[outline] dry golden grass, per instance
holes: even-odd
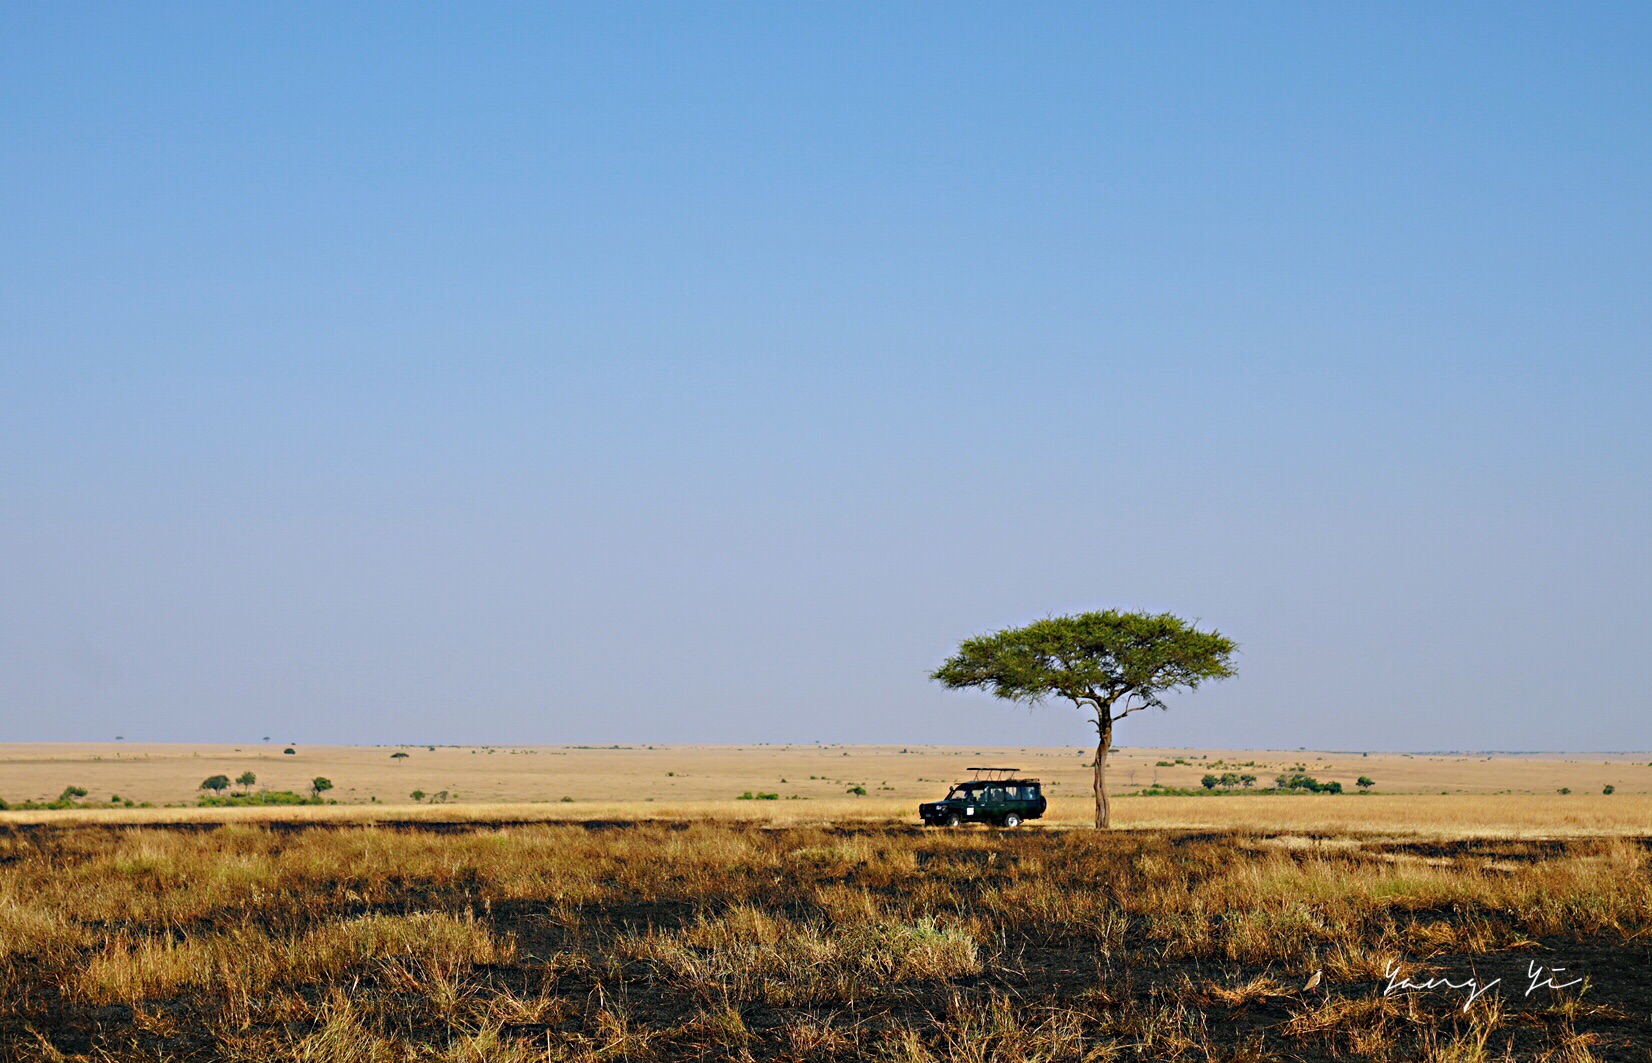
[[[0,1058],[315,1060],[881,1059],[1016,1061],[1082,1059],[1625,1059],[1652,1040],[1652,985],[1644,975],[1652,918],[1652,861],[1643,842],[1626,839],[1407,841],[1257,832],[925,831],[903,827],[696,823],[214,826],[203,829],[79,827],[0,831]],[[1397,967],[1408,977],[1505,977],[1507,985],[1472,1002],[1449,990],[1384,995],[1384,978]],[[1587,986],[1523,997],[1524,971],[1533,959],[1589,976]]]
[[[1278,844],[1333,845],[1337,837],[1522,838],[1526,839],[1644,835],[1652,831],[1652,796],[1627,794],[1542,797],[1531,795],[1340,795],[1197,797],[1123,797],[1114,802],[1115,825],[1122,830],[1199,829],[1289,832],[1302,836],[1282,838]],[[267,824],[299,822],[315,824],[561,822],[664,822],[709,821],[789,827],[864,824],[916,824],[916,802],[869,797],[793,801],[711,801],[599,802],[536,804],[390,804],[214,808],[88,809],[0,812],[0,824],[68,826],[74,824],[150,825]],[[1090,824],[1093,808],[1088,798],[1057,798],[1044,819],[1029,824],[1029,829],[1081,828]]]
[[[159,805],[194,802],[200,781],[211,775],[254,771],[262,788],[303,792],[318,774],[337,784],[328,796],[345,803],[409,804],[411,792],[443,793],[461,804],[560,803],[565,796],[582,806],[655,803],[677,806],[731,805],[742,792],[779,794],[779,805],[842,801],[853,784],[909,812],[914,802],[935,797],[976,763],[1014,765],[1045,780],[1052,798],[1088,798],[1090,749],[1073,747],[671,746],[597,749],[564,747],[296,747],[289,757],[280,744],[232,746],[89,743],[85,744],[0,744],[0,796],[12,802],[55,799],[69,784],[84,787],[100,802],[111,796]],[[1578,801],[1612,783],[1619,797],[1652,795],[1652,754],[1518,756],[1328,753],[1301,751],[1205,751],[1125,748],[1110,758],[1114,792],[1124,795],[1151,785],[1196,789],[1203,774],[1231,771],[1256,775],[1260,786],[1297,767],[1352,790],[1359,775],[1370,776],[1384,794],[1485,795],[1507,792],[1552,796],[1566,786]]]

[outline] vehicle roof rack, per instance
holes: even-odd
[[[997,773],[1006,778],[1011,776],[1020,769],[1016,767],[994,767],[972,766],[966,769],[976,773],[978,779],[982,773]]]

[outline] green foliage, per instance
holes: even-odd
[[[1342,784],[1338,781],[1320,782],[1313,776],[1301,773],[1279,774],[1275,781],[1277,789],[1283,791],[1304,791],[1314,793],[1326,793],[1339,794],[1343,792]]]
[[[290,791],[266,791],[255,793],[219,795],[202,795],[197,802],[200,807],[226,807],[316,805],[324,803],[319,796],[306,796]]]
[[[425,796],[426,796],[424,791],[417,789],[411,792],[410,797],[416,802],[422,802]]]
[[[333,788],[334,785],[329,778],[319,776],[312,779],[311,788],[312,793],[318,797],[322,793]]]
[[[1147,707],[1164,707],[1159,695],[1174,689],[1195,689],[1202,683],[1235,675],[1232,659],[1237,645],[1218,633],[1201,631],[1172,614],[1127,613],[1111,610],[1042,619],[1029,625],[968,639],[930,677],[951,689],[978,688],[1007,700],[1035,706],[1054,696],[1088,707],[1107,720]],[[1123,712],[1115,714],[1112,707],[1123,701]]]
[[[74,785],[69,785],[63,791],[57,800],[66,802],[75,799],[86,797],[88,793],[87,789]]]
[[[1568,795],[1573,791],[1568,787],[1563,787],[1558,790],[1558,794],[1564,795]]]
[[[249,789],[256,784],[257,776],[250,770],[244,772],[235,780],[236,784],[246,789]]]
[[[399,751],[391,754],[391,759],[404,759],[409,757],[409,754],[404,751]]]
[[[1221,780],[1214,774],[1205,774],[1201,780],[1201,785],[1208,790],[1214,790]]]
[[[1356,781],[1356,785],[1361,791],[1366,791],[1374,786],[1374,780],[1366,776],[1361,775]]]
[[[229,788],[231,781],[227,775],[220,774],[207,777],[197,788],[204,790],[220,792]]]
[[[283,755],[295,755],[295,751],[292,747],[288,747],[283,750]]]
[[[862,785],[857,785],[849,787],[846,792],[858,796],[867,796],[867,789]]]
[[[1612,784],[1606,784],[1603,788],[1602,793],[1605,795],[1612,795],[1615,791],[1615,786]]]

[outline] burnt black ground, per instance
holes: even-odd
[[[1109,955],[1087,942],[1063,942],[1038,933],[1010,934],[984,948],[984,973],[946,983],[903,984],[852,1002],[794,1008],[745,1003],[739,1012],[753,1038],[737,1048],[715,1045],[669,1051],[658,1058],[793,1059],[782,1030],[801,1015],[852,1020],[862,1047],[876,1045],[880,1031],[935,1025],[1003,994],[1028,1015],[1056,1005],[1077,1009],[1092,1018],[1095,1038],[1120,1040],[1124,1058],[1175,1058],[1159,1049],[1133,1051],[1117,1031],[1143,1009],[1180,1000],[1198,1011],[1219,1058],[1317,1061],[1357,1057],[1334,1034],[1289,1035],[1291,1016],[1331,996],[1360,999],[1383,996],[1384,981],[1327,986],[1236,1007],[1188,999],[1188,982],[1233,986],[1264,974],[1292,980],[1273,968],[1164,957],[1141,928],[1131,928],[1124,947]],[[1499,980],[1485,999],[1498,999],[1508,1020],[1487,1045],[1488,1058],[1542,1059],[1570,1035],[1599,1060],[1652,1061],[1652,942],[1634,934],[1619,940],[1556,936],[1499,953],[1428,956],[1432,971],[1455,982]],[[209,997],[189,994],[145,1005],[143,1017],[124,1005],[83,1006],[62,997],[47,969],[18,964],[0,1002],[0,1060],[87,1058],[206,1060],[219,1058],[219,1044],[209,1029],[217,1005]],[[367,910],[406,911],[439,908],[472,910],[520,944],[516,962],[477,971],[475,981],[532,996],[547,983],[546,962],[561,953],[599,950],[624,931],[678,928],[718,902],[714,896],[685,900],[625,900],[586,907],[572,928],[543,901],[501,901],[478,908],[473,897],[421,890],[412,882],[395,904]],[[598,1008],[624,1007],[636,1024],[657,1030],[679,1027],[700,1012],[707,1001],[644,969],[626,970],[617,977],[557,970],[553,993],[570,1004],[566,1015],[550,1027],[518,1026],[504,1032],[530,1038],[587,1031]],[[1412,856],[1526,862],[1565,856],[1580,842],[1472,841],[1379,843],[1385,851]],[[1439,987],[1396,994],[1448,1032],[1461,1026],[1466,990]],[[452,1031],[418,1020],[419,1008],[409,999],[406,1041],[432,1047],[443,1045]],[[58,835],[52,827],[0,828],[0,835],[49,853]],[[1014,860],[1016,848],[1037,853],[1050,833],[1027,830],[1005,840],[1004,860]],[[497,829],[499,823],[414,824],[395,829],[446,834]],[[777,911],[819,916],[783,884],[767,902]],[[1527,994],[1534,965],[1542,965],[1557,983],[1585,977],[1586,985],[1556,990],[1542,985]],[[918,865],[939,860],[996,863],[995,857],[973,850],[925,855]],[[1171,846],[1227,843],[1229,835],[1190,832],[1169,837]],[[918,828],[848,827],[832,832],[841,836],[922,834]],[[1392,1059],[1420,1058],[1421,1046],[1404,1035]],[[632,824],[605,822],[567,826],[569,830],[624,831]],[[353,828],[286,823],[271,828],[284,833]],[[385,1001],[387,992],[366,979],[352,990]],[[327,987],[311,986],[303,994],[319,1001]],[[852,870],[836,879],[854,884]]]

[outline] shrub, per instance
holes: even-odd
[[[230,807],[308,805],[323,803],[319,797],[311,797],[290,791],[266,791],[255,793],[220,795],[203,795],[197,800],[200,807]]]
[[[1327,793],[1338,794],[1342,792],[1342,784],[1334,781],[1322,783],[1314,777],[1298,771],[1288,774],[1280,774],[1275,778],[1276,788],[1283,791],[1303,791],[1315,793]]]
[[[424,791],[417,789],[411,792],[410,797],[416,802],[422,802],[425,796]]]
[[[856,785],[848,788],[847,793],[859,796],[867,796],[867,789],[862,785]]]
[[[319,776],[312,779],[311,788],[312,793],[317,796],[324,792],[333,788],[334,785],[329,778]]]
[[[1219,779],[1214,774],[1205,774],[1201,780],[1201,785],[1208,790],[1214,790],[1219,783]]]
[[[1602,793],[1605,795],[1612,795],[1615,791],[1615,786],[1612,784],[1606,784],[1603,788]]]
[[[89,793],[86,789],[75,785],[71,785],[66,787],[60,795],[58,801],[66,803],[74,799],[86,797]]]
[[[1563,787],[1558,790],[1558,794],[1564,795],[1568,795],[1573,791],[1568,787]]]
[[[1366,776],[1361,775],[1356,781],[1356,786],[1363,791],[1369,790],[1374,784],[1374,780]]]
[[[295,751],[292,747],[288,747],[283,750],[283,755],[295,755]]]
[[[220,774],[209,777],[202,781],[198,788],[215,792],[220,792],[229,788],[230,780],[227,775]]]

